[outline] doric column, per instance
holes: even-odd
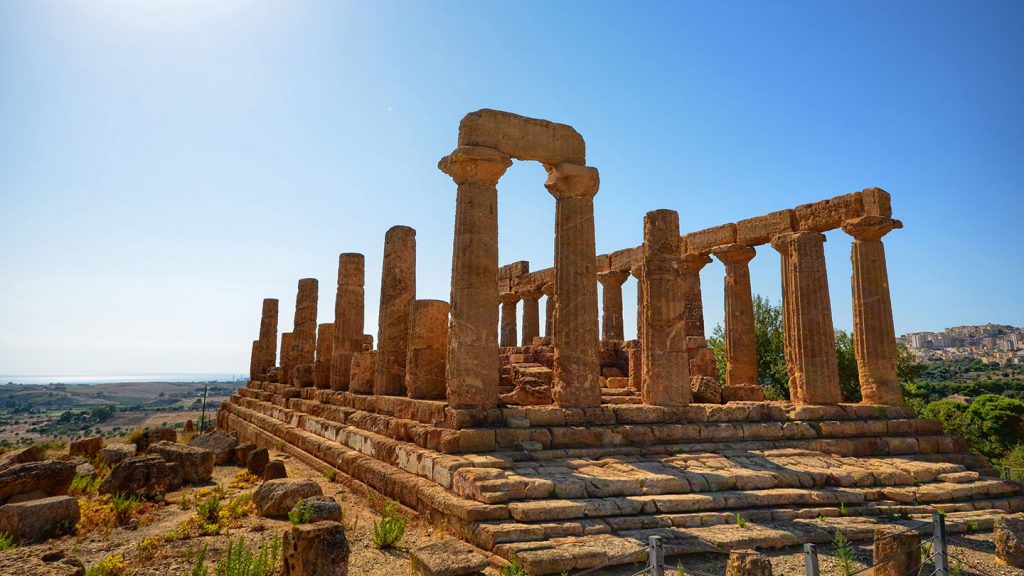
[[[530,287],[526,288],[521,288],[516,292],[523,301],[522,328],[521,342],[523,346],[529,346],[533,344],[534,338],[540,336],[539,323],[539,299],[542,294],[541,290],[537,288]]]
[[[826,236],[817,232],[796,232],[775,236],[770,243],[781,255],[784,337],[791,401],[796,404],[835,404],[841,401],[834,334],[823,246]]]
[[[388,230],[385,237],[379,313],[378,346],[374,377],[374,395],[405,396],[405,377],[408,343],[410,310],[416,295],[416,253],[415,230],[406,226],[394,226]]]
[[[682,287],[682,298],[684,305],[684,313],[685,321],[684,328],[686,336],[704,338],[705,332],[700,276],[700,272],[706,264],[711,263],[711,258],[707,254],[687,253],[682,255],[680,280]]]
[[[329,388],[333,351],[333,323],[321,323],[318,327],[314,375],[314,385],[318,388]]]
[[[302,365],[310,365],[314,364],[316,342],[318,289],[318,281],[314,278],[299,279],[293,328],[294,348],[294,354],[292,368]],[[292,374],[287,374],[288,379],[292,379]]]
[[[725,266],[725,326],[726,386],[758,386],[758,371],[755,327],[751,285],[748,264],[756,254],[755,248],[742,244],[730,244],[714,248],[712,252]]]
[[[599,378],[600,372],[598,353],[598,314],[596,278],[596,257],[593,200],[599,186],[598,170],[592,167],[563,163],[550,168],[545,186],[556,199],[555,264],[555,304],[553,340],[554,352],[554,370],[552,395],[556,404],[565,407],[599,406],[601,402]]]
[[[277,333],[279,302],[273,298],[263,299],[259,338],[260,343],[258,363],[256,367],[257,371],[257,378],[261,378],[269,370],[276,365],[277,347]]]
[[[364,255],[356,253],[341,253],[339,257],[339,261],[333,335],[333,343],[330,380],[330,387],[335,390],[349,390],[352,354],[363,351],[364,327]]]
[[[545,329],[544,334],[545,338],[552,338],[554,333],[555,313],[555,295],[553,283],[548,283],[541,288],[542,292],[546,297],[545,308]]]
[[[255,381],[258,377],[258,367],[260,363],[261,345],[260,340],[254,340],[252,343],[250,363],[250,381]]]
[[[281,334],[281,350],[280,355],[281,357],[278,378],[278,382],[282,384],[291,384],[291,373],[295,365],[294,359],[295,351],[293,333],[289,332]]]
[[[684,315],[685,306],[682,294],[679,222],[677,213],[672,210],[657,210],[647,213],[644,220],[643,269],[644,315],[642,342],[642,397],[645,404],[666,406],[687,405],[691,400],[691,395]]]
[[[623,316],[622,285],[629,276],[629,272],[621,271],[609,271],[597,274],[597,279],[602,285],[602,318],[601,327],[602,341],[624,341]]]
[[[643,327],[644,318],[643,303],[644,299],[643,276],[643,264],[635,264],[630,271],[630,275],[636,280],[637,292],[636,319],[636,344],[629,349],[629,371],[630,385],[638,392],[642,392],[643,386],[643,337],[644,332]]]
[[[409,343],[406,373],[406,387],[409,398],[440,400],[445,399],[445,361],[447,341],[449,308],[448,303],[440,300],[417,300],[412,304],[410,323]]]
[[[851,254],[855,351],[863,404],[894,405],[903,405],[902,391],[897,375],[897,351],[884,247],[881,238],[893,229],[902,228],[902,222],[879,216],[865,216],[844,222],[842,229],[854,237]]]
[[[458,148],[439,162],[439,168],[454,179],[458,186],[457,192],[451,285],[451,306],[446,368],[447,396],[450,406],[457,408],[489,408],[497,405],[500,373],[498,353],[498,296],[497,283],[498,267],[497,182],[511,163],[509,156],[491,148],[468,146]]]
[[[516,346],[517,338],[517,304],[520,299],[518,295],[513,292],[499,293],[500,311],[500,341],[499,345],[502,347],[509,347]]]

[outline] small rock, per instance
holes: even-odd
[[[10,535],[16,541],[39,542],[57,534],[72,532],[80,517],[78,502],[76,498],[68,496],[55,496],[41,499],[18,503],[11,503],[0,506],[0,532]]]
[[[284,566],[282,576],[347,576],[350,551],[343,524],[336,522],[324,521],[311,524],[295,525],[284,533],[283,542]]]
[[[136,444],[113,443],[101,448],[98,455],[104,461],[113,466],[128,458],[135,456],[137,452]]]
[[[146,455],[127,458],[114,467],[110,474],[100,485],[99,492],[103,494],[138,495],[150,498],[154,498],[164,494],[180,486],[182,482],[181,475],[176,466],[172,467],[161,457],[156,455]]]
[[[65,551],[52,547],[31,546],[15,548],[0,554],[0,574],[16,574],[20,576],[84,576],[86,571],[84,564],[74,556],[67,556]]]
[[[767,557],[752,551],[738,551],[730,553],[726,569],[726,576],[772,576],[773,574],[771,562]]]
[[[299,508],[304,508],[310,516],[307,523],[312,523],[322,521],[341,521],[341,507],[334,498],[327,496],[312,496],[314,497],[305,498],[296,503],[290,512],[297,512]]]
[[[1001,519],[996,523],[995,532],[996,555],[999,560],[1010,566],[1017,568],[1024,568],[1024,515],[1016,514]]]
[[[412,551],[411,556],[414,568],[421,574],[425,576],[464,576],[479,573],[489,565],[489,559],[472,546],[454,538],[450,538],[417,549]]]
[[[236,445],[234,452],[234,460],[240,465],[247,466],[249,456],[256,448],[256,444],[249,442],[244,442]]]
[[[266,481],[253,492],[253,502],[261,516],[269,517],[284,516],[302,499],[322,495],[322,489],[315,481],[307,479],[289,479],[285,478]]]
[[[74,477],[76,467],[74,463],[56,460],[35,462],[27,462],[13,465],[0,472],[0,504],[4,504],[14,496],[39,491],[43,492],[47,496],[55,496],[66,495],[71,482]]]
[[[263,474],[263,478],[265,481],[269,480],[282,479],[287,478],[287,473],[285,465],[283,461],[274,459],[267,463]]]
[[[264,472],[270,460],[269,455],[269,451],[265,448],[253,449],[246,460],[246,466],[248,471],[254,475],[262,477],[264,476]]]
[[[161,441],[172,442],[177,442],[177,434],[175,430],[168,428],[159,428],[143,432],[135,442],[137,453],[145,452],[151,445]]]
[[[189,446],[208,450],[214,453],[214,461],[216,465],[223,465],[229,462],[233,459],[236,446],[238,442],[236,436],[220,430],[213,431],[196,437],[189,442]]]
[[[103,439],[100,435],[88,438],[72,441],[69,446],[69,456],[82,456],[91,457],[96,455],[103,446]]]
[[[708,404],[722,404],[722,389],[716,379],[706,376],[693,376],[690,381],[693,398],[693,403]]]
[[[211,481],[215,459],[213,453],[209,450],[184,445],[166,441],[160,441],[149,446],[149,452],[161,456],[168,462],[177,464],[181,472],[183,481],[189,484],[196,484]]]

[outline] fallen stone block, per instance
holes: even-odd
[[[996,556],[1001,561],[1010,566],[1017,568],[1024,568],[1024,515],[1017,514],[1000,519],[996,524],[995,531]]]
[[[268,462],[266,465],[262,476],[265,481],[279,479],[283,479],[287,478],[287,473],[285,465],[283,461],[274,459]]]
[[[91,457],[96,455],[103,446],[103,438],[99,436],[72,441],[69,446],[69,456],[80,456]]]
[[[333,521],[337,522],[341,520],[341,508],[337,501],[332,497],[328,496],[312,496],[314,497],[305,498],[296,503],[288,514],[297,513],[301,511],[309,515],[305,523],[313,523],[323,521]]]
[[[75,463],[56,460],[35,462],[27,462],[13,465],[6,469],[0,471],[0,504],[6,503],[13,497],[38,491],[47,496],[56,496],[65,495],[75,474]]]
[[[283,542],[284,566],[282,576],[347,576],[350,549],[343,524],[336,522],[324,521],[311,524],[295,525],[284,533]]]
[[[114,467],[110,474],[100,485],[99,492],[103,494],[114,494],[126,496],[137,495],[148,498],[156,498],[180,486],[182,482],[182,475],[176,465],[168,464],[162,457],[155,455],[146,455],[128,458],[122,461]]]
[[[166,441],[161,441],[149,446],[149,451],[160,456],[170,463],[176,464],[185,483],[196,484],[211,481],[215,458],[213,452],[205,449],[192,447]]]
[[[136,453],[141,453],[146,451],[150,445],[163,441],[172,442],[177,442],[177,434],[175,430],[168,428],[159,428],[143,432],[135,441]]]
[[[197,436],[190,441],[188,445],[191,447],[203,449],[211,451],[214,455],[214,459],[215,465],[223,465],[230,462],[233,458],[235,449],[238,443],[235,435],[220,430],[216,430],[211,432]]]
[[[135,456],[137,453],[137,448],[135,444],[113,443],[105,446],[99,450],[98,457],[110,465],[115,465],[128,458]]]
[[[472,546],[454,538],[450,538],[417,549],[412,551],[411,556],[414,568],[421,574],[425,576],[466,576],[482,572],[489,564],[489,559]]]
[[[299,501],[310,497],[323,495],[322,490],[315,481],[307,479],[284,479],[267,480],[253,492],[253,501],[260,515],[268,517],[285,516]]]
[[[18,503],[11,503],[0,506],[0,533],[5,533],[18,542],[40,542],[55,535],[71,533],[79,520],[80,514],[77,498],[68,496],[55,496]]]

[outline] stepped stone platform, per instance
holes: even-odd
[[[238,432],[240,439],[268,447],[283,441],[285,450],[316,468],[336,470],[416,510],[477,547],[520,562],[533,575],[588,568],[618,557],[623,564],[639,560],[649,535],[663,535],[668,555],[829,542],[838,527],[851,539],[869,538],[880,524],[906,525],[937,510],[946,512],[951,532],[989,528],[1001,514],[1024,510],[1019,485],[988,476],[988,461],[967,452],[963,440],[943,435],[939,422],[917,419],[908,408],[851,404],[820,406],[770,402],[749,402],[671,407],[612,403],[580,410],[548,405],[459,411],[442,402],[252,381],[220,408],[218,426]]]

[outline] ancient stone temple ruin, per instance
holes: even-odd
[[[457,147],[438,164],[457,186],[450,302],[416,299],[416,231],[400,225],[386,232],[377,340],[364,333],[364,260],[361,254],[341,253],[333,320],[317,314],[317,280],[299,279],[293,328],[277,341],[278,300],[264,300],[258,340],[252,342],[251,381],[220,409],[218,425],[262,446],[279,446],[314,467],[336,469],[346,478],[400,501],[478,548],[520,562],[532,574],[548,574],[641,559],[649,535],[662,535],[669,555],[828,542],[839,524],[849,538],[867,538],[875,527],[942,510],[951,531],[991,524],[999,515],[1024,508],[1017,486],[988,476],[989,462],[967,451],[962,439],[945,436],[938,422],[918,419],[902,401],[883,237],[903,225],[893,218],[889,193],[876,187],[684,234],[676,211],[654,210],[645,215],[643,245],[597,255],[593,207],[600,183],[598,169],[587,165],[583,138],[570,126],[483,109],[461,120]],[[556,199],[554,267],[531,272],[528,261],[501,265],[498,252],[498,182],[513,160],[539,161],[549,173],[545,186]],[[785,355],[789,377],[789,401],[766,401],[759,385],[749,262],[756,257],[779,259],[782,274]],[[854,334],[862,403],[841,402],[823,233],[838,230],[851,240]],[[705,336],[700,273],[714,257],[724,264],[726,372],[721,384]],[[624,341],[622,285],[637,281],[637,340]]]

